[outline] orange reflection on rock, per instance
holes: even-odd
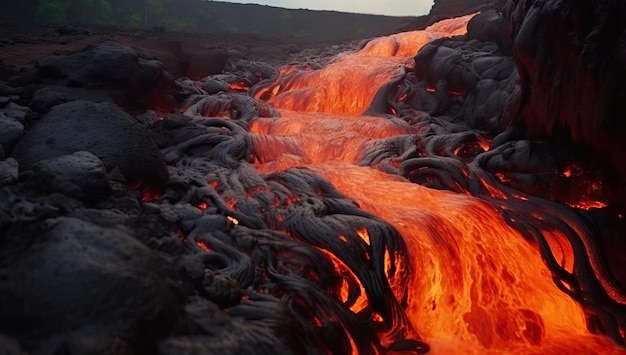
[[[249,90],[250,87],[249,84],[248,84],[244,82],[231,82],[233,83],[229,83],[229,89],[232,91],[245,91]]]
[[[201,240],[196,240],[195,244],[202,250],[206,252],[210,252],[212,250],[210,246],[205,242]]]
[[[335,266],[335,268],[339,274],[344,275],[340,291],[339,298],[343,303],[348,303],[349,308],[354,312],[360,312],[368,306],[368,301],[364,287],[362,285],[352,271],[338,258],[333,254],[323,249],[319,249],[319,251],[326,255],[331,260]],[[354,300],[350,300],[350,290],[353,289],[348,281],[349,280],[353,280],[359,286],[359,293]]]

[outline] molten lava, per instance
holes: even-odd
[[[381,38],[371,41],[360,51],[340,55],[330,64],[320,70],[311,69],[299,70],[294,67],[284,67],[279,70],[280,74],[274,83],[257,91],[255,97],[268,101],[279,107],[297,111],[307,111],[359,115],[368,107],[380,87],[397,75],[402,67],[409,65],[412,57],[423,45],[438,37],[465,33],[467,21],[473,16],[469,15],[453,21],[443,21],[430,27],[424,31],[407,32]]]
[[[502,189],[480,177],[473,177],[487,191],[483,197],[432,189],[412,183],[403,177],[378,170],[378,166],[363,163],[369,148],[390,138],[405,137],[417,143],[420,139],[421,127],[395,118],[362,115],[380,88],[402,72],[418,49],[433,38],[463,33],[469,17],[443,21],[427,30],[385,37],[370,42],[358,52],[339,55],[332,63],[319,70],[284,67],[275,82],[256,91],[256,97],[268,101],[280,109],[281,118],[257,118],[249,124],[255,167],[265,174],[296,167],[312,171],[327,179],[343,194],[354,200],[360,208],[386,221],[399,232],[407,246],[409,258],[404,266],[394,264],[390,255],[386,256],[385,271],[408,274],[408,284],[389,281],[398,299],[408,290],[408,296],[403,302],[410,322],[424,342],[430,345],[432,354],[610,354],[626,353],[606,336],[592,334],[588,329],[588,319],[580,304],[556,286],[553,273],[539,251],[541,243],[530,240],[524,230],[514,228],[516,219],[533,218],[547,246],[560,268],[571,274],[576,267],[575,249],[557,225],[552,225],[538,212],[526,211],[517,217],[509,213],[506,220],[500,201],[516,201],[511,206],[532,210],[527,197]],[[351,310],[357,313],[367,305],[362,291],[359,299],[352,303]],[[350,273],[349,268],[331,254],[326,254],[342,273]],[[354,230],[369,247],[371,238],[366,229]],[[483,152],[489,149],[487,140],[481,139],[476,142]],[[348,298],[348,288],[345,284],[339,297],[345,302]],[[372,321],[381,321],[380,315],[373,314]],[[344,235],[338,235],[339,240],[348,241]],[[473,176],[464,170],[467,180]],[[455,92],[451,96],[464,94]]]
[[[329,180],[344,194],[356,200],[360,207],[386,220],[398,230],[407,244],[411,258],[412,279],[410,285],[408,314],[420,334],[431,347],[433,354],[463,353],[467,354],[500,353],[601,353],[613,344],[610,340],[588,334],[584,313],[576,302],[556,288],[535,247],[527,242],[520,233],[506,224],[495,209],[482,201],[468,196],[424,188],[370,168],[344,164],[320,164],[309,167]],[[573,257],[566,243],[557,235],[552,238],[553,251],[560,256],[564,264],[571,264]]]

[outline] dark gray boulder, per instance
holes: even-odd
[[[572,1],[540,0],[530,1],[508,0],[505,17],[509,20],[514,37],[513,54],[520,78],[518,94],[512,98],[507,110],[513,121],[524,126],[528,138],[546,136],[564,136],[589,148],[602,163],[614,169],[622,181],[626,181],[626,160],[624,156],[626,137],[626,85],[626,39],[626,8],[623,1],[616,0],[596,1]]]
[[[82,151],[71,154],[40,161],[33,166],[33,173],[27,183],[36,189],[46,193],[58,192],[70,197],[74,198],[87,202],[98,202],[104,200],[111,194],[112,190],[105,166],[99,158],[91,153]]]
[[[501,50],[508,55],[511,55],[512,41],[508,21],[494,9],[489,9],[474,16],[468,23],[467,27],[468,35],[470,38],[485,42],[486,41],[492,42],[498,45]]]
[[[123,88],[130,92],[135,92],[153,85],[159,81],[164,73],[163,65],[158,61],[141,57],[131,48],[112,41],[106,41],[88,50],[68,55],[47,56],[36,63],[40,72],[50,78],[64,80],[67,85],[94,88]]]
[[[0,186],[7,184],[14,183],[18,178],[18,162],[13,158],[8,158],[8,159],[0,161]]]
[[[57,87],[45,87],[38,90],[34,93],[33,97],[29,103],[29,106],[36,112],[43,114],[47,113],[51,108],[57,105],[76,100],[78,98]]]
[[[119,168],[128,183],[140,183],[161,188],[168,180],[168,172],[158,148],[148,136],[148,132],[131,117],[117,106],[109,103],[96,103],[85,101],[73,101],[56,107],[46,115],[28,131],[15,147],[12,155],[20,162],[20,171],[28,170],[36,163],[43,160],[71,154],[80,151],[87,151],[100,158],[108,170]]]
[[[0,159],[4,159],[6,153],[10,151],[24,133],[24,124],[27,118],[31,113],[30,108],[16,104],[11,97],[0,97]]]
[[[132,350],[126,353],[151,353],[156,345],[156,338],[165,334],[176,318],[177,306],[171,287],[159,274],[159,268],[166,264],[155,253],[120,229],[105,228],[77,219],[65,217],[44,221],[35,235],[14,235],[12,243],[0,240],[2,247],[0,266],[0,330],[15,338],[32,354],[56,354],[60,353],[83,354],[125,353],[123,349]],[[37,237],[38,242],[24,249],[18,245],[31,242],[32,237]]]
[[[0,145],[8,148],[13,146],[19,139],[23,135],[24,131],[24,126],[17,120],[13,118],[2,112],[0,112]]]
[[[62,86],[81,88],[85,92],[95,91],[98,96],[103,90],[114,102],[120,102],[130,107],[145,107],[158,108],[165,111],[171,110],[168,93],[173,81],[172,77],[165,69],[161,62],[145,55],[140,54],[131,48],[112,41],[107,41],[98,45],[70,55],[54,55],[45,57],[36,63],[36,69],[32,74],[30,79]],[[44,110],[50,101],[58,101],[59,98],[50,97],[41,102]],[[82,92],[78,97],[85,98]],[[37,110],[43,109],[38,106]]]
[[[16,120],[21,123],[24,123],[31,113],[32,113],[30,108],[25,106],[19,105],[12,101],[19,97],[15,97],[10,99],[9,97],[10,101],[3,105],[0,109],[0,113],[4,116],[12,118]]]

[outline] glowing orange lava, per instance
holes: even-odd
[[[603,208],[608,206],[605,202],[592,200],[582,200],[575,203],[569,204],[572,207],[584,210],[588,210],[596,208]]]
[[[408,313],[410,320],[424,341],[430,345],[432,354],[622,354],[626,353],[606,337],[591,334],[587,329],[585,316],[579,304],[557,288],[536,247],[505,222],[496,208],[485,201],[467,195],[430,189],[368,167],[357,166],[367,141],[413,133],[411,127],[382,117],[349,116],[362,113],[379,87],[396,75],[414,54],[426,42],[437,36],[463,33],[469,16],[440,23],[425,31],[391,36],[372,41],[360,52],[343,55],[322,70],[299,73],[285,69],[276,83],[257,95],[282,109],[280,118],[258,118],[250,124],[256,168],[267,173],[295,167],[310,169],[327,179],[343,194],[356,201],[361,208],[385,220],[400,232],[409,249],[411,275],[409,285],[391,285],[409,290]],[[558,231],[548,230],[543,232],[557,260],[567,271],[573,268],[573,252],[565,237]],[[493,189],[490,193],[499,198],[517,198]],[[366,231],[357,231],[364,240],[370,241]],[[480,141],[482,149],[489,150],[489,141]],[[340,271],[347,269],[330,255]],[[405,40],[414,45],[408,49]]]
[[[579,305],[555,287],[550,274],[535,247],[526,242],[519,232],[508,226],[492,207],[480,200],[463,195],[424,188],[370,168],[344,164],[319,164],[308,167],[329,180],[344,194],[356,200],[362,208],[384,219],[398,229],[408,246],[412,261],[413,278],[410,285],[409,316],[420,334],[431,347],[433,354],[447,354],[522,353],[526,354],[603,353],[609,350],[621,353],[609,339],[592,335],[587,331],[584,315]],[[566,243],[557,235],[550,239],[555,255],[560,255],[566,268],[571,268],[572,257]]]
[[[340,55],[329,65],[320,70],[299,71],[292,67],[281,68],[280,73],[274,84],[256,93],[256,97],[269,101],[277,107],[297,111],[307,111],[346,114],[361,114],[368,106],[379,88],[398,74],[401,68],[411,63],[412,58],[420,48],[432,40],[440,37],[465,33],[467,23],[473,15],[469,15],[456,19],[442,21],[423,31],[406,32],[372,40],[360,51]]]
[[[355,164],[361,159],[363,145],[374,139],[391,137],[412,132],[411,128],[403,121],[392,121],[378,117],[361,116],[331,115],[323,113],[300,113],[291,111],[281,110],[281,119],[269,118],[258,118],[250,124],[250,131],[255,134],[253,141],[257,148],[255,157],[261,171],[272,171],[281,170],[303,164],[323,162],[333,160],[348,161]],[[262,163],[269,163],[267,168],[261,167]]]
[[[211,250],[210,246],[205,242],[201,240],[197,240],[196,243],[197,246],[201,249],[206,252],[210,252]]]
[[[234,82],[229,84],[229,89],[233,91],[247,91],[250,87],[247,83],[243,82]]]

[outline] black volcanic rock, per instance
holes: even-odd
[[[432,42],[424,46],[415,57],[415,75],[434,91],[432,96],[438,100],[436,105],[425,97],[421,98],[414,107],[432,114],[436,113],[464,117],[464,121],[469,123],[471,127],[497,132],[504,125],[500,119],[502,111],[509,93],[509,89],[506,84],[514,71],[514,64],[511,58],[504,55],[502,50],[493,42],[482,42],[477,40],[455,39],[447,39],[443,38]]]
[[[172,77],[165,69],[162,63],[144,54],[139,54],[131,48],[112,41],[106,41],[91,48],[68,55],[51,55],[43,58],[36,62],[36,71],[21,76],[22,81],[35,80],[73,88],[83,88],[79,95],[69,95],[87,99],[95,93],[106,93],[105,97],[109,97],[128,106],[138,106],[158,107],[164,110],[169,110],[169,100],[167,92],[173,81]],[[39,97],[35,98],[36,110],[44,110],[56,102],[69,101],[69,97],[53,97],[48,92],[47,97],[41,97],[41,92]],[[105,98],[96,101],[112,101]]]
[[[24,126],[17,120],[1,112],[0,113],[0,145],[4,147],[9,147],[14,145],[24,133]]]
[[[485,42],[486,41],[492,42],[498,45],[501,50],[508,55],[511,55],[512,40],[509,29],[509,25],[505,18],[500,15],[495,9],[488,9],[474,16],[468,23],[467,27],[468,35],[470,38]]]
[[[508,110],[510,117],[525,128],[529,137],[549,135],[567,137],[575,142],[584,144],[605,163],[617,170],[622,180],[626,180],[626,160],[624,156],[624,142],[626,138],[626,85],[626,21],[626,7],[622,1],[610,0],[600,2],[527,1],[509,0],[506,13],[515,35],[513,53],[520,77],[520,93],[512,99]]]
[[[168,172],[162,157],[157,147],[149,137],[147,131],[143,128],[129,115],[113,104],[82,101],[73,101],[56,107],[47,114],[28,131],[15,147],[13,154],[19,162],[21,171],[29,169],[36,163],[43,160],[83,151],[91,152],[103,161],[108,171],[118,167],[128,182],[141,182],[155,186],[163,186],[168,180]]]
[[[13,103],[10,97],[6,97],[0,96],[0,101],[4,101],[4,104],[0,104],[0,160],[4,157],[5,152],[9,152],[21,137],[24,133],[24,125],[26,118],[31,112],[29,108]]]
[[[13,158],[8,158],[8,159],[0,161],[0,186],[12,183],[16,181],[18,177],[18,165],[17,161]]]
[[[129,47],[121,45],[112,41],[106,41],[87,51],[83,51],[69,55],[55,55],[46,57],[37,62],[37,66],[40,72],[49,78],[64,80],[70,86],[97,88],[123,88],[131,94],[151,86],[158,82],[163,74],[163,69],[160,62],[140,57],[134,50]]]
[[[197,335],[177,336],[170,337],[159,344],[158,355],[224,354],[279,354],[283,355],[298,354],[280,340],[270,327],[252,322],[244,322],[243,318],[237,318],[231,319],[226,313],[221,311],[215,304],[199,297],[191,297],[185,308],[185,319],[186,327],[197,332]],[[260,313],[254,316],[262,315],[268,313],[280,314],[282,310],[278,304],[267,302],[263,302]],[[262,303],[256,300],[249,303],[255,302]]]
[[[82,151],[71,154],[40,161],[33,166],[33,172],[27,184],[33,185],[33,187],[45,193],[58,192],[70,197],[89,202],[98,202],[107,198],[112,190],[105,166],[100,159],[91,153]]]
[[[430,12],[429,15],[439,18],[448,18],[460,16],[477,12],[494,7],[502,6],[507,0],[435,0]]]
[[[2,349],[2,355],[25,355],[27,354],[21,347],[16,340],[10,338],[0,334],[0,349]]]
[[[18,241],[8,242],[6,237],[2,239],[3,256],[0,266],[0,311],[0,331],[16,338],[30,353],[41,354],[63,353],[82,354],[101,354],[108,353],[125,354],[150,353],[155,344],[155,338],[167,331],[175,317],[177,307],[171,290],[166,281],[159,276],[157,268],[163,263],[151,250],[119,229],[104,228],[74,218],[59,218],[48,220],[41,224],[42,230],[25,239],[37,238],[38,242],[24,250],[16,246],[30,241]]]
[[[29,103],[29,106],[35,111],[41,114],[45,114],[53,107],[57,105],[72,101],[78,98],[66,92],[62,88],[56,87],[45,87],[38,90],[34,93],[33,97]]]

